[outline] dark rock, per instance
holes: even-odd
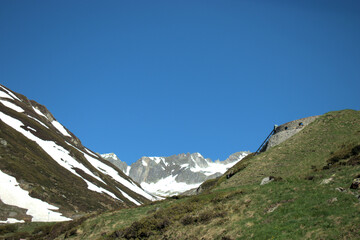
[[[308,176],[304,179],[307,180],[314,180],[315,177],[313,176]]]
[[[360,184],[360,178],[355,178],[352,183],[350,187],[350,189],[358,189]]]

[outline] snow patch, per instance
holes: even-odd
[[[187,163],[185,164],[180,165],[180,169],[183,168],[188,168],[189,166],[189,164]]]
[[[0,195],[1,201],[8,205],[12,205],[21,208],[28,209],[26,214],[32,216],[32,222],[47,222],[68,221],[73,219],[62,216],[60,212],[55,212],[52,210],[58,210],[59,208],[55,206],[49,204],[39,199],[31,197],[27,191],[22,189],[16,179],[13,177],[4,173],[0,169]]]
[[[85,153],[84,154],[85,158],[96,168],[103,173],[108,175],[112,177],[114,180],[118,182],[132,191],[137,193],[141,195],[150,200],[156,200],[156,198],[146,192],[134,183],[130,183],[130,182],[119,175],[118,171],[102,162],[100,160],[96,159]]]
[[[47,118],[40,110],[34,107],[33,108],[33,109],[37,114],[46,118]]]
[[[11,96],[6,93],[2,91],[0,91],[0,97],[4,98],[8,98],[14,100]]]
[[[24,110],[20,107],[15,104],[4,100],[0,100],[1,103],[7,107],[15,111],[20,112],[24,112]]]
[[[28,117],[36,121],[42,125],[43,126],[47,128],[48,130],[49,128],[49,127],[39,120],[29,115],[27,115]]]
[[[29,129],[33,131],[37,132],[37,130],[28,126],[27,125],[27,129]]]
[[[167,166],[170,164],[167,162],[166,162],[164,157],[148,157],[149,159],[156,162],[156,164],[158,164],[162,161],[166,167]]]
[[[71,136],[63,126],[64,125],[62,125],[57,121],[53,121],[51,122],[54,127],[61,133],[65,136],[71,137]]]
[[[87,184],[88,185],[88,189],[94,191],[101,193],[105,193],[109,195],[113,198],[121,201],[115,194],[101,187],[99,187],[89,181],[85,179],[84,180]]]
[[[78,168],[84,171],[85,173],[106,184],[102,179],[98,177],[94,174],[82,164],[77,161],[71,157],[69,151],[58,145],[52,141],[46,141],[39,138],[34,135],[29,131],[24,130],[21,126],[25,125],[20,121],[5,114],[0,111],[0,119],[5,123],[19,132],[29,139],[36,142],[47,154],[61,166],[68,170],[77,176],[85,180],[82,176],[77,173],[74,168]]]
[[[130,172],[131,166],[127,166],[127,168],[125,173],[128,177]]]
[[[201,167],[197,165],[194,167],[190,168],[190,171],[195,172],[199,172],[203,173],[208,176],[212,175],[216,173],[224,173],[230,168],[235,165],[238,161],[235,161],[235,162],[227,164],[222,164],[219,162],[210,162],[208,163],[208,167]]]
[[[15,223],[25,223],[25,221],[23,220],[18,220],[13,218],[9,218],[5,221],[0,221],[0,223],[10,224]]]
[[[5,88],[1,86],[0,87],[6,91],[6,93],[12,97],[12,99],[17,99],[15,100],[21,101],[17,96],[10,91],[9,91]]]
[[[116,154],[112,153],[105,153],[107,154],[102,154],[100,155],[104,158],[110,158],[114,160],[118,160],[119,159]]]
[[[144,161],[144,158],[142,161],[142,165],[146,167],[147,166],[149,165]]]
[[[140,205],[142,204],[140,203],[127,194],[123,191],[118,188],[117,188],[122,194],[123,196],[132,202],[139,206]]]
[[[85,148],[86,151],[91,155],[95,157],[99,157],[88,149],[86,148]]]
[[[158,164],[159,164],[162,158],[160,157],[149,157],[150,160],[154,161]]]
[[[175,180],[176,176],[169,176],[163,179],[162,179],[155,183],[149,183],[143,182],[141,183],[141,187],[147,191],[160,196],[173,196],[191,189],[199,187],[202,183],[192,184],[187,184],[183,182],[178,182]]]

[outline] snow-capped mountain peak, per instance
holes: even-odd
[[[174,195],[197,187],[206,180],[220,176],[227,170],[247,155],[250,152],[239,152],[232,155],[224,161],[218,161],[213,162],[210,158],[205,158],[199,153],[191,153],[174,155],[167,157],[148,157],[144,156],[134,163],[129,167],[123,161],[120,168],[141,185],[147,191],[157,195],[166,196]],[[106,158],[102,155],[106,159],[113,162],[110,158]]]
[[[109,161],[117,167],[128,176],[129,176],[129,172],[131,167],[126,164],[125,162],[121,161],[115,153],[109,153],[105,154],[101,154],[101,157],[106,160]]]
[[[115,153],[108,153],[106,154],[101,154],[102,157],[107,159],[111,159],[115,160],[120,161],[120,160]]]

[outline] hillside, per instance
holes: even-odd
[[[84,147],[78,138],[56,120],[46,107],[0,85],[0,204],[0,222],[13,222],[34,221],[38,222],[55,221],[66,221],[78,218],[94,211],[101,212],[107,210],[131,207],[149,202],[155,198],[146,192],[112,164],[104,160],[89,149]]]
[[[360,111],[344,110],[324,114],[289,139],[259,155],[250,154],[221,177],[217,179],[205,182],[202,186],[203,192],[197,196],[187,197],[174,197],[135,208],[110,212],[86,219],[81,222],[63,223],[38,227],[33,233],[34,238],[50,239],[55,237],[73,239],[359,239],[360,235],[358,223],[360,219],[359,212],[360,208],[359,189],[350,189],[355,178],[360,178]],[[17,224],[12,231],[18,234],[27,229],[35,229],[27,225]],[[271,176],[272,182],[261,185],[263,179]],[[228,173],[232,172],[230,179]]]

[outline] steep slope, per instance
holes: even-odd
[[[355,184],[360,178],[360,111],[345,110],[336,112],[331,112],[321,116],[292,137],[267,151],[258,155],[249,155],[211,184],[200,195],[189,197],[175,197],[150,205],[143,206],[130,211],[124,210],[116,211],[91,218],[76,226],[69,227],[65,234],[60,235],[58,239],[67,236],[71,239],[97,238],[110,239],[272,239],[359,239],[360,235],[358,223],[360,219],[359,213],[360,209],[359,188],[355,189]],[[261,185],[263,179],[272,175],[272,182]],[[96,229],[90,227],[96,223]],[[231,176],[226,176],[231,172]]]
[[[206,180],[215,178],[221,176],[224,172],[246,156],[250,152],[236,152],[224,161],[217,161],[213,162],[211,159],[205,158],[199,153],[174,155],[167,157],[143,157],[129,166],[119,160],[115,154],[103,154],[102,157],[113,163],[138,183],[146,190],[154,194],[162,196],[170,196],[178,194],[197,187]]]
[[[155,199],[114,166],[83,146],[78,138],[58,122],[50,112],[43,106],[5,87],[0,85],[0,202],[0,221],[62,221],[76,218],[93,211],[102,211],[110,209],[135,206]]]

